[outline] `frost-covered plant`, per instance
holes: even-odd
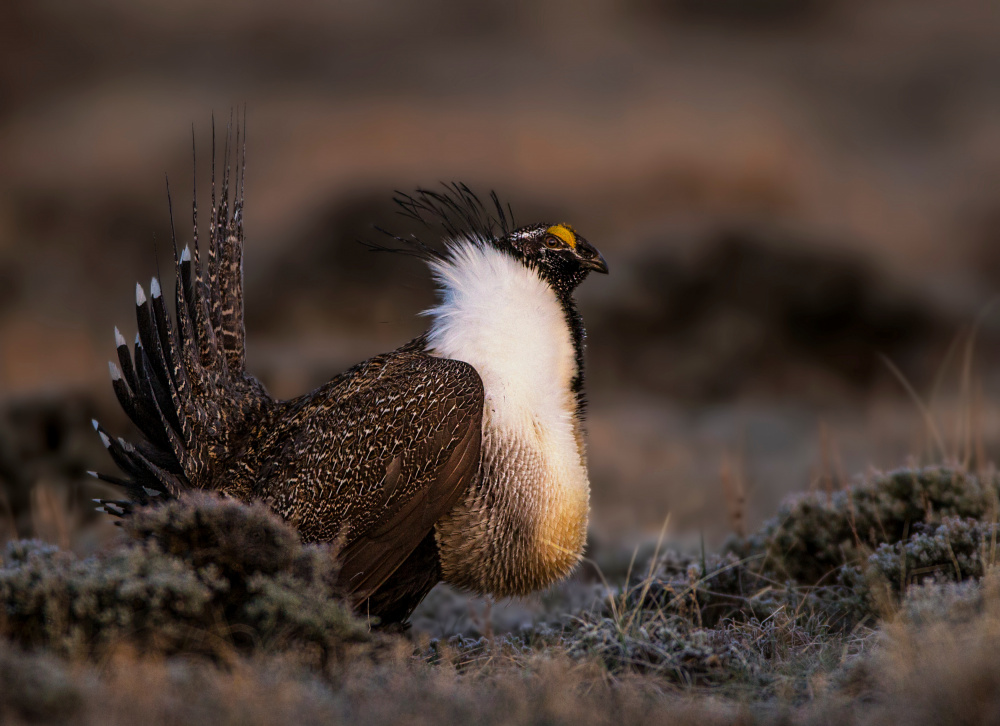
[[[728,670],[766,656],[766,638],[749,649],[734,649],[735,635],[767,632],[779,641],[821,642],[865,624],[874,625],[885,611],[885,594],[898,598],[902,587],[932,575],[957,580],[983,577],[984,567],[995,560],[998,529],[989,523],[996,509],[998,481],[943,467],[894,471],[831,495],[813,494],[795,498],[783,506],[779,515],[750,537],[731,541],[721,554],[691,555],[669,550],[607,602],[599,612],[582,615],[563,635],[571,653],[596,652],[614,669],[666,670],[689,679],[712,679],[712,664],[725,663]]]
[[[917,585],[912,585],[907,589],[901,604],[901,611],[908,623],[919,626],[942,622],[951,623],[966,623],[981,615],[987,602],[994,604],[998,602],[997,584],[995,575],[993,581],[989,586],[986,581],[966,580],[958,582],[933,580]]]
[[[700,683],[726,678],[729,670],[745,659],[736,649],[736,644],[725,637],[722,630],[700,628],[686,618],[672,615],[639,623],[626,634],[621,632],[620,624],[609,618],[597,618],[584,620],[574,629],[573,636],[566,640],[567,650],[574,657],[597,656],[611,671],[654,672],[679,682]]]
[[[684,617],[703,627],[714,627],[722,621],[744,622],[755,619],[765,620],[778,612],[793,613],[801,623],[821,615],[832,627],[849,628],[865,613],[862,596],[836,578],[823,585],[803,585],[791,580],[775,580],[762,566],[762,556],[740,559],[732,552],[695,557],[671,551],[660,557],[651,575],[637,580],[629,585],[621,596],[606,604],[603,614],[609,616],[645,611],[663,612]]]
[[[904,541],[881,545],[868,559],[868,563],[898,595],[911,583],[919,583],[926,580],[959,582],[982,578],[988,566],[997,563],[999,529],[997,525],[970,518],[947,517],[938,526],[916,525],[914,534]]]
[[[763,567],[781,579],[789,578],[803,584],[828,582],[842,565],[859,563],[863,556],[880,545],[900,542],[921,523],[937,523],[948,517],[984,519],[996,514],[1000,479],[994,475],[984,477],[950,468],[930,467],[919,469],[900,469],[832,494],[812,493],[795,498],[782,506],[777,516],[767,522],[757,534],[732,547],[740,555],[764,553]]]
[[[140,512],[124,522],[125,544],[87,560],[38,542],[16,542],[8,545],[0,573],[0,633],[26,648],[43,646],[67,655],[93,655],[121,642],[156,652],[194,651],[221,654],[231,647],[242,650],[305,647],[323,658],[341,653],[348,644],[371,640],[366,627],[354,618],[336,591],[336,553],[330,546],[302,545],[295,531],[263,507],[200,493]]]

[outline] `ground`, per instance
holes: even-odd
[[[838,489],[803,494],[788,501],[757,532],[729,538],[717,551],[682,552],[659,540],[648,550],[592,558],[577,576],[548,593],[515,625],[485,611],[461,613],[457,595],[437,590],[405,633],[381,631],[349,614],[335,592],[336,552],[331,546],[302,546],[295,532],[264,509],[200,494],[142,511],[102,550],[84,557],[34,539],[9,542],[0,575],[2,653],[0,657],[0,710],[7,723],[282,723],[286,722],[437,723],[815,723],[906,723],[986,722],[999,706],[1000,676],[993,653],[1000,642],[1000,570],[997,566],[999,478],[990,467],[975,473],[954,465],[877,473]]]

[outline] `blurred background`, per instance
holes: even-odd
[[[0,6],[0,474],[3,537],[35,535],[90,552],[115,529],[91,511],[90,498],[107,492],[84,471],[110,466],[88,422],[96,414],[117,432],[130,430],[114,402],[105,362],[113,353],[113,326],[133,335],[133,284],[169,267],[169,229],[163,175],[169,175],[182,236],[191,192],[193,123],[202,205],[207,207],[211,117],[222,127],[236,105],[248,110],[246,301],[250,368],[280,397],[303,393],[366,356],[395,347],[421,331],[434,292],[419,261],[372,254],[355,241],[377,237],[373,224],[399,230],[391,193],[458,179],[510,201],[518,222],[569,221],[604,253],[613,274],[588,280],[578,294],[589,333],[590,450],[593,487],[593,548],[648,539],[670,514],[669,538],[718,543],[727,533],[756,527],[789,492],[838,486],[867,470],[949,458],[983,466],[1000,452],[1000,312],[989,307],[1000,288],[1000,12],[982,0],[463,0],[309,2],[150,0],[8,0]]]

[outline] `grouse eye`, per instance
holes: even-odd
[[[544,242],[546,248],[551,249],[556,249],[562,246],[563,243],[555,236],[550,235],[545,237]]]

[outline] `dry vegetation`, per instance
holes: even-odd
[[[789,502],[755,534],[730,540],[719,552],[658,551],[633,565],[624,583],[608,583],[600,606],[573,613],[554,612],[519,630],[488,637],[430,638],[414,630],[404,636],[375,632],[345,611],[330,584],[337,568],[334,549],[301,544],[294,532],[263,509],[201,496],[147,510],[125,524],[116,545],[85,559],[34,540],[9,543],[1,571],[0,713],[5,723],[307,723],[352,722],[463,723],[855,723],[906,722],[982,722],[1000,707],[1000,669],[994,655],[1000,643],[1000,570],[996,570],[998,475],[945,468],[895,470],[836,492],[815,492]]]

